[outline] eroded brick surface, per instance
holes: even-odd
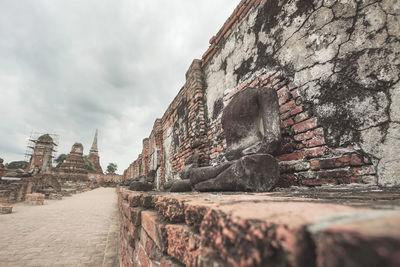
[[[122,263],[129,265],[129,260],[135,262],[146,255],[152,267],[161,264],[182,264],[188,266],[208,266],[212,264],[219,266],[339,266],[342,262],[346,266],[363,266],[364,261],[356,261],[359,254],[350,252],[358,248],[373,255],[376,260],[371,263],[399,263],[397,256],[400,251],[397,245],[400,240],[400,232],[397,226],[400,219],[400,194],[394,190],[384,190],[373,187],[358,186],[350,187],[337,187],[327,186],[316,189],[296,188],[270,193],[244,194],[198,193],[176,194],[133,192],[120,187],[120,214],[123,218],[121,237],[121,253],[120,258]],[[141,207],[130,208],[141,214],[141,225],[134,224],[129,220],[123,204],[138,195],[146,195],[157,203],[162,203],[162,208],[146,210]],[[183,214],[183,220],[174,221],[175,214]],[[339,261],[332,259],[339,254],[343,259]]]

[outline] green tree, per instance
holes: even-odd
[[[13,161],[7,164],[6,165],[8,169],[26,169],[28,165],[28,162],[24,161]]]
[[[109,163],[107,167],[106,174],[116,174],[117,168],[117,164],[113,163]]]
[[[90,163],[88,156],[86,155],[84,156],[83,156],[85,167],[88,171],[92,172],[96,172],[96,170],[92,163],[91,161]]]
[[[65,160],[66,160],[67,156],[66,154],[60,154],[55,160],[56,164],[57,163],[55,168],[58,169]]]

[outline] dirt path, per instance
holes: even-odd
[[[12,214],[0,215],[0,266],[104,266],[118,266],[117,252],[118,246],[118,233],[117,196],[114,188],[98,188],[98,189],[63,198],[63,200],[45,200],[45,206],[29,206],[23,203],[15,204]]]

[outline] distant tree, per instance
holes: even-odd
[[[57,164],[55,168],[58,169],[65,160],[66,160],[67,156],[66,154],[60,154],[55,160],[55,161]]]
[[[8,169],[26,169],[28,165],[28,162],[24,161],[13,161],[7,164],[6,165]]]
[[[107,167],[106,174],[116,174],[117,168],[117,164],[113,163],[109,163]]]
[[[88,156],[86,155],[84,156],[83,157],[85,165],[85,167],[88,171],[92,172],[96,172],[96,170],[93,164],[92,163],[91,161],[90,163]]]

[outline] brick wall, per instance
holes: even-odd
[[[330,184],[367,183],[375,183],[375,169],[372,165],[371,161],[367,155],[362,154],[351,145],[335,149],[327,146],[324,137],[326,133],[316,117],[312,115],[312,108],[308,105],[304,105],[303,100],[299,95],[298,87],[294,84],[287,80],[278,72],[274,73],[258,73],[244,80],[239,86],[224,97],[224,101],[228,102],[235,94],[247,86],[258,88],[259,87],[273,87],[277,92],[280,108],[282,141],[281,150],[276,157],[280,165],[281,178],[278,186],[285,187],[291,185],[299,185],[312,186],[330,183]],[[217,158],[221,154],[222,156],[226,145],[224,140],[213,145],[211,158]],[[218,134],[222,132],[219,120],[212,129],[216,128],[210,138],[214,140],[218,139]]]
[[[165,181],[179,177],[179,172],[183,169],[185,160],[187,158],[194,153],[198,154],[206,163],[208,158],[206,143],[206,124],[204,106],[204,89],[203,76],[201,68],[201,61],[195,59],[186,74],[186,82],[167,110],[162,118],[156,120],[149,138],[144,139],[142,152],[139,156],[124,172],[125,178],[135,178],[142,175],[147,175],[150,170],[156,171],[157,175],[157,184],[159,188]]]
[[[339,186],[335,190],[331,187],[325,187],[327,191],[307,189],[267,193],[243,194],[195,194],[191,193],[173,194],[161,192],[137,192],[118,187],[120,230],[120,248],[119,252],[120,266],[126,267],[133,266],[276,266],[317,267],[361,266],[365,267],[382,266],[399,266],[400,235],[398,225],[400,221],[400,214],[397,210],[399,203],[399,193],[380,190],[356,192]],[[342,201],[331,196],[336,193],[341,194]]]
[[[37,185],[37,181],[34,181],[33,178],[25,178],[25,179],[17,181],[0,181],[0,203],[14,203],[22,201],[26,200],[25,199],[26,194],[31,194],[34,188],[36,183]]]
[[[236,93],[246,87],[273,87],[277,91],[280,106],[282,142],[281,150],[276,157],[281,167],[281,178],[278,186],[302,185],[313,186],[324,184],[367,183],[395,186],[400,184],[400,179],[395,175],[400,169],[400,160],[396,160],[399,154],[397,127],[391,118],[399,117],[394,107],[398,90],[398,68],[386,59],[392,56],[392,47],[398,41],[389,38],[387,44],[378,41],[379,31],[371,31],[377,27],[378,20],[368,20],[369,16],[380,10],[387,13],[388,1],[382,1],[371,6],[363,1],[356,5],[345,4],[346,8],[340,7],[340,3],[327,4],[322,1],[297,1],[285,2],[250,0],[242,0],[218,33],[211,38],[209,48],[203,55],[201,60],[194,60],[186,74],[186,82],[160,120],[158,118],[149,139],[149,144],[145,144],[142,153],[125,172],[125,177],[132,178],[147,174],[153,163],[153,170],[157,171],[157,188],[170,179],[178,179],[185,161],[190,155],[199,154],[203,165],[214,165],[224,161],[226,142],[221,123],[222,110]],[[362,58],[366,55],[376,58],[376,66],[368,65]],[[384,78],[377,78],[382,68],[389,70]],[[154,152],[158,150],[157,163],[154,167]],[[350,19],[354,21],[353,29],[347,24]],[[366,30],[371,32],[369,39],[365,37]]]

